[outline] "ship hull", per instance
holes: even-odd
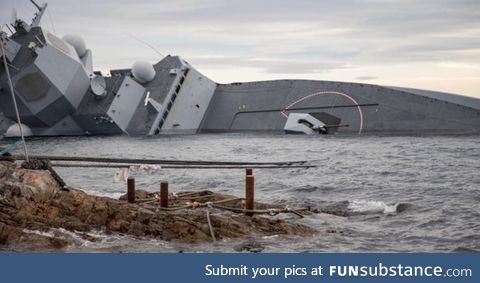
[[[289,133],[293,132],[333,134],[366,134],[370,133],[401,134],[480,134],[480,99],[437,92],[357,83],[304,80],[281,80],[223,84],[216,83],[178,56],[168,56],[152,66],[149,62],[135,62],[130,69],[111,70],[107,76],[93,71],[92,50],[80,47],[74,42],[60,38],[34,23],[29,28],[17,21],[15,28],[16,32],[9,37],[0,31],[2,48],[8,51],[1,55],[7,63],[8,69],[0,68],[0,124],[0,133],[4,132],[16,119],[17,109],[26,132],[36,136],[94,135],[113,135],[124,134],[134,136],[166,134],[185,134],[220,132],[266,132]]]
[[[283,132],[286,121],[289,113],[313,113],[324,112],[335,116],[341,119],[341,124],[349,126],[338,128],[337,134],[357,134],[378,133],[401,134],[450,134],[454,133],[461,134],[480,133],[480,100],[472,98],[436,92],[387,87],[367,84],[320,81],[294,80],[280,80],[274,81],[239,83],[218,86],[214,95],[200,131],[205,132],[254,131]]]

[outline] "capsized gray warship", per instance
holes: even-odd
[[[193,133],[251,131],[312,134],[373,133],[402,134],[449,133],[480,133],[480,99],[430,91],[356,83],[306,80],[282,80],[221,84],[212,81],[178,56],[167,56],[153,66],[147,62],[135,62],[131,69],[111,70],[108,76],[93,70],[92,53],[80,36],[70,35],[60,38],[40,26],[40,20],[48,4],[38,5],[32,1],[38,10],[30,24],[20,19],[13,12],[10,26],[6,25],[11,32],[1,31],[1,39],[3,48],[0,72],[0,113],[0,126],[9,136],[18,135],[14,105],[3,60],[7,62],[24,132],[36,136],[79,135],[155,135],[167,133]]]

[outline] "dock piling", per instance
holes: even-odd
[[[254,175],[246,175],[246,186],[245,191],[246,195],[245,200],[245,209],[248,210],[253,211],[254,209]],[[253,212],[246,212],[245,214],[248,216],[253,216]],[[250,168],[250,173],[252,173],[251,169]],[[248,174],[248,168],[247,170],[246,169],[247,173]]]
[[[168,206],[168,182],[161,182],[160,191],[160,207],[165,208],[169,207]]]
[[[133,177],[129,177],[127,180],[127,199],[128,203],[134,203],[135,201],[135,180]]]

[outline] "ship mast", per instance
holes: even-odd
[[[34,0],[30,0],[34,6],[38,9],[38,11],[35,15],[30,26],[32,27],[36,27],[39,26],[41,19],[48,5],[47,3],[42,4],[44,5],[39,6]]]
[[[34,0],[30,0],[33,5],[38,9],[38,12],[36,13],[35,14],[31,24],[29,25],[22,20],[17,18],[17,14],[15,9],[12,10],[11,22],[10,23],[15,29],[17,31],[25,32],[29,32],[32,27],[36,27],[40,25],[40,22],[45,11],[48,5],[47,3],[42,4],[41,6],[37,4]]]

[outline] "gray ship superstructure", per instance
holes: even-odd
[[[224,84],[218,84],[208,78],[178,56],[167,56],[155,65],[144,62],[135,62],[130,69],[111,70],[109,77],[93,70],[92,58],[93,54],[80,36],[68,35],[60,38],[41,27],[39,23],[47,5],[39,6],[32,1],[39,10],[30,25],[12,15],[11,34],[0,32],[5,52],[0,55],[6,58],[22,123],[26,133],[37,136],[76,135],[154,135],[168,133],[186,133],[251,131],[310,134],[373,133],[415,134],[432,133],[480,133],[480,99],[437,92],[355,83],[303,80],[282,80]],[[0,125],[10,135],[15,135],[17,126],[11,121],[17,121],[6,72],[2,62],[0,73]]]

